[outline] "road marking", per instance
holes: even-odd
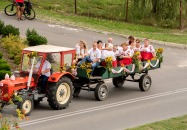
[[[162,97],[176,94],[187,92],[187,88],[182,88],[184,89],[180,89],[172,91],[161,93],[151,95],[147,96],[141,97],[136,98],[123,101],[118,102],[105,105],[89,108],[76,111],[62,114],[53,116],[46,117],[38,119],[33,120],[31,121],[20,123],[20,127],[22,127],[36,124],[49,121],[58,119],[63,118],[74,116],[87,113],[95,111],[97,111],[101,110],[115,107],[129,104],[138,102],[148,100]]]
[[[80,32],[84,30],[82,30],[76,28],[66,27],[61,25],[57,25],[49,24],[48,26],[52,28],[57,28],[64,29],[70,31]]]
[[[187,67],[187,61],[184,61],[178,65],[179,67],[184,68],[182,67]]]

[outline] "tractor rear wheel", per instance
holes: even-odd
[[[33,109],[34,103],[33,104],[33,99],[30,97],[23,97],[22,99],[23,101],[18,103],[18,107],[17,105],[18,109],[20,109],[22,111],[25,116],[29,116]]]
[[[70,102],[71,102],[72,97],[73,87],[72,83],[70,79],[66,77],[62,77],[59,81],[55,83],[51,83],[48,85],[47,96],[50,107],[56,110],[64,109],[68,107]]]

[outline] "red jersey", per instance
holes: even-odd
[[[16,0],[14,1],[24,3],[24,0]]]

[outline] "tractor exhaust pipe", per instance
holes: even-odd
[[[27,84],[27,88],[26,91],[28,91],[30,87],[32,77],[34,65],[35,57],[33,57],[31,68],[30,73],[29,71],[29,76]]]

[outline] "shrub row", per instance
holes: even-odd
[[[26,45],[24,40],[20,38],[19,37],[19,36],[10,35],[8,36],[7,36],[3,38],[2,37],[1,44],[2,48],[7,49],[8,55],[10,59],[13,59],[15,64],[20,64],[21,58],[21,53],[24,48],[28,46]]]
[[[5,49],[7,49],[8,55],[10,59],[13,59],[15,64],[20,64],[21,58],[21,53],[24,48],[28,46],[34,46],[38,45],[47,44],[47,42],[48,42],[46,38],[38,34],[34,29],[32,30],[28,29],[26,33],[27,40],[24,40],[19,37],[20,33],[18,28],[15,28],[15,27],[11,25],[7,25],[5,26],[4,22],[0,20],[0,36],[1,34],[3,38],[1,40],[1,47]],[[0,53],[0,58],[2,57]]]

